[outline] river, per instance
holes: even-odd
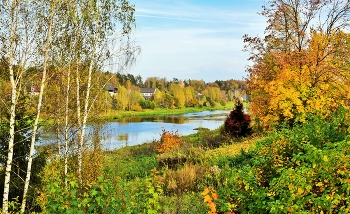
[[[177,131],[179,135],[189,135],[197,132],[196,128],[207,128],[212,130],[221,126],[229,113],[229,111],[219,110],[207,111],[177,115],[171,115],[152,117],[137,117],[125,118],[113,121],[104,122],[101,126],[99,133],[100,133],[100,140],[104,150],[111,150],[127,146],[137,145],[159,139],[163,129],[170,131]],[[40,141],[54,143],[58,136],[52,131],[46,131],[42,136]],[[88,133],[90,132],[88,127]]]

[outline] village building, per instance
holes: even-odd
[[[156,89],[154,88],[140,88],[140,92],[145,99],[149,99],[151,97],[155,95],[156,91]]]
[[[118,90],[118,88],[114,86],[107,86],[106,85],[105,90],[108,91],[111,96],[117,95],[116,94]]]

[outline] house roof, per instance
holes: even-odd
[[[156,89],[154,88],[140,88],[140,93],[155,93]]]
[[[116,91],[117,89],[117,87],[113,86],[107,86],[104,88],[108,91]]]

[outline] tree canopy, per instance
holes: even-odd
[[[262,122],[265,128],[271,127],[271,125],[285,121],[291,126],[296,122],[304,122],[309,113],[327,116],[339,106],[347,104],[349,84],[349,48],[350,36],[346,30],[349,24],[350,1],[339,1],[279,0],[271,0],[267,6],[263,7],[261,14],[267,18],[268,25],[265,31],[266,35],[264,38],[244,36],[245,50],[251,53],[250,59],[255,63],[248,69],[249,77],[249,85],[252,98],[250,109],[253,116]]]

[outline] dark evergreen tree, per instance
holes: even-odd
[[[250,135],[251,131],[250,124],[250,119],[249,115],[245,114],[244,115],[243,107],[243,103],[238,99],[236,99],[236,102],[235,109],[231,111],[224,124],[224,133],[229,135],[233,137],[244,137]]]

